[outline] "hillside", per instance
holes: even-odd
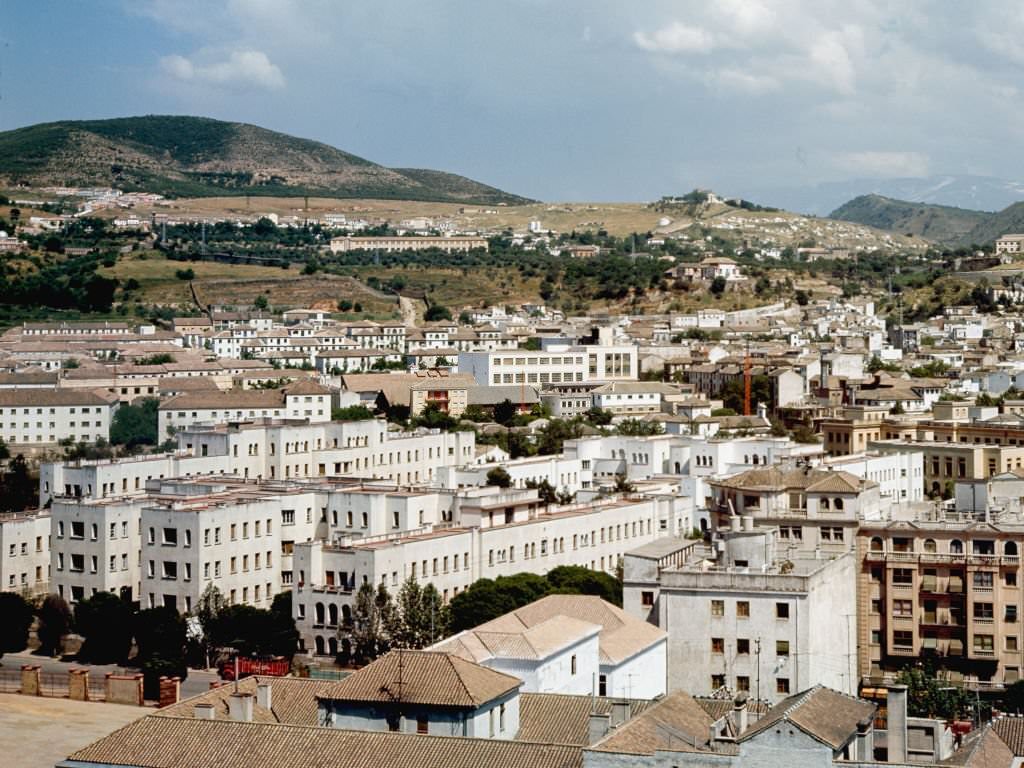
[[[1018,202],[992,215],[972,229],[961,241],[962,245],[976,244],[981,245],[990,243],[999,237],[1006,234],[1024,232],[1024,202]]]
[[[828,218],[855,223],[901,234],[910,234],[942,244],[952,245],[960,243],[972,231],[997,214],[932,204],[911,202],[890,198],[875,194],[867,194],[852,199],[829,214]]]
[[[127,191],[144,190],[175,197],[200,197],[230,195],[292,196],[307,195],[342,198],[370,198],[498,204],[519,204],[531,201],[460,176],[438,171],[391,169],[319,142],[302,139],[250,125],[189,116],[147,116],[115,119],[45,123],[0,133],[0,183],[36,186],[110,186]]]

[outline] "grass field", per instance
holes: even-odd
[[[303,275],[295,265],[287,269],[250,265],[234,265],[211,262],[183,262],[167,260],[161,254],[151,252],[120,257],[114,267],[101,269],[100,273],[124,281],[136,279],[140,286],[135,296],[145,303],[165,305],[192,305],[192,300],[187,281],[176,277],[177,270],[192,269],[195,274],[194,283],[201,302],[248,307],[263,294],[274,308],[310,307],[316,305],[333,309],[342,298],[362,304],[364,317],[383,319],[397,317],[397,301],[381,298],[351,277],[321,274]]]

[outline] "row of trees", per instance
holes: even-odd
[[[531,573],[521,573],[512,576],[478,580],[446,606],[432,584],[422,585],[413,578],[407,579],[393,596],[384,585],[363,584],[358,591],[352,613],[343,617],[338,633],[340,663],[364,664],[395,648],[419,649],[434,644],[450,634],[474,627],[550,594],[593,594],[619,606],[623,598],[621,581],[607,574],[576,566],[561,566],[542,576]]]

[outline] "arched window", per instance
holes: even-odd
[[[820,502],[822,509],[826,510],[830,510],[830,502],[827,497],[823,497]]]
[[[755,466],[759,464],[759,456],[755,454],[755,455],[752,456],[752,462]]]
[[[315,642],[316,654],[321,656],[324,655],[325,649],[324,637],[317,635],[315,638]]]
[[[873,537],[870,542],[870,550],[874,552],[879,552],[883,551],[883,540],[879,537]]]
[[[1007,541],[1004,545],[1004,555],[1009,556],[1018,556],[1018,548],[1016,543],[1012,541]]]
[[[955,554],[963,554],[963,543],[957,539],[953,539],[950,543],[950,553]]]
[[[679,463],[678,461],[674,463],[675,470],[675,474],[681,474],[681,468],[680,461]]]
[[[833,504],[834,509],[837,511],[842,511],[844,508],[844,502],[842,498],[835,498]]]
[[[338,642],[336,637],[330,637],[328,641],[328,646],[329,652],[331,656],[337,656],[338,650]]]
[[[937,549],[935,540],[929,538],[924,541],[924,553],[936,553]]]
[[[323,603],[318,602],[315,606],[315,623],[321,626],[324,622],[325,611]]]
[[[744,455],[744,464],[750,464],[749,455]]]
[[[347,604],[342,605],[342,618],[343,624],[347,626],[351,623],[351,607]]]
[[[328,624],[331,626],[336,626],[338,621],[338,612],[337,605],[332,603],[328,607]]]

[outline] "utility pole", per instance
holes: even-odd
[[[756,676],[756,701],[761,702],[760,669],[761,638],[757,638],[755,641]]]

